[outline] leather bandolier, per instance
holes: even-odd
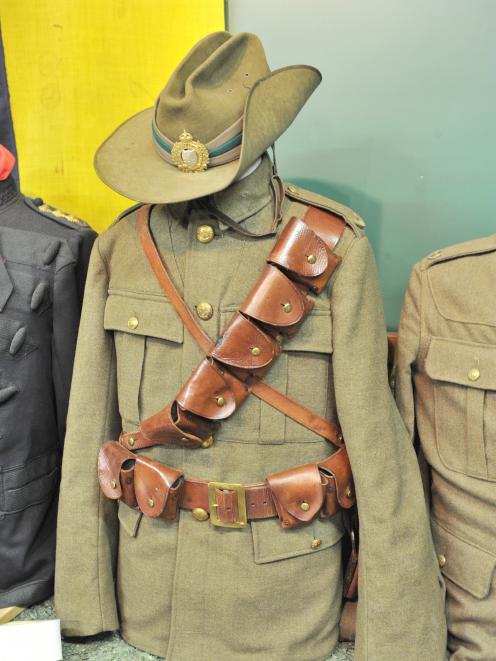
[[[170,278],[150,231],[149,224],[150,206],[142,206],[138,212],[137,232],[148,260],[162,288],[205,356],[172,402],[140,424],[139,431],[121,433],[118,441],[105,443],[100,450],[98,472],[101,489],[108,498],[118,500],[150,517],[161,517],[167,521],[176,521],[179,508],[204,511],[214,525],[225,527],[244,527],[249,520],[278,517],[284,529],[307,523],[316,518],[326,519],[336,514],[340,508],[348,510],[354,506],[355,498],[351,469],[340,428],[261,381],[268,369],[280,354],[283,340],[295,336],[314,304],[307,294],[321,294],[342,259],[333,252],[346,226],[343,220],[331,213],[309,206],[304,218],[292,217],[282,231],[267,259],[267,266],[239,310],[235,312],[214,345],[199,325]],[[206,449],[212,445],[215,432],[222,421],[233,414],[251,393],[322,437],[338,449],[327,459],[269,475],[263,483],[247,485],[213,482],[185,477],[184,472],[132,451],[159,445]]]

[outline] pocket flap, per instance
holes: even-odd
[[[183,324],[171,303],[165,297],[148,297],[137,294],[124,294],[110,293],[106,302],[104,320],[104,329],[109,330],[117,330],[136,335],[142,335],[154,337],[179,343],[183,343]]]
[[[339,513],[330,519],[322,521],[317,519],[303,526],[287,529],[281,528],[279,519],[271,519],[252,521],[251,526],[253,541],[255,563],[263,564],[317,552],[331,547],[340,541],[344,533],[341,513]]]
[[[445,338],[433,337],[430,343],[426,360],[425,369],[427,373],[432,379],[487,390],[496,390],[496,345],[473,343]]]
[[[434,542],[439,556],[443,556],[444,564],[441,569],[442,573],[451,581],[477,598],[482,599],[488,596],[496,563],[496,556],[460,538],[444,528],[433,519],[431,523]]]

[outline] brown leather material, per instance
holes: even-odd
[[[170,521],[176,521],[180,491],[184,482],[184,477],[183,473],[147,457],[139,456],[136,460],[134,475],[134,482],[136,499],[140,510],[146,515],[152,517],[157,517],[165,514],[164,518]]]
[[[258,371],[257,375],[260,379],[264,373],[263,367],[268,367],[272,361],[267,361],[268,346],[273,350],[273,360],[280,352],[279,344],[270,344],[273,339],[252,323],[256,331],[251,328],[250,322],[237,311],[214,347],[211,341],[199,324],[177,290],[169,275],[155,244],[149,228],[150,206],[143,206],[138,213],[137,231],[145,253],[158,280],[191,335],[207,355],[213,356],[229,367],[231,390],[236,391],[233,385],[238,379],[237,393],[243,393],[244,382],[250,382],[249,391],[311,430],[317,422],[315,431],[320,434],[329,430],[327,421],[306,409],[298,403],[267,385],[243,375],[240,370],[246,369],[248,373]],[[178,400],[141,423],[142,434],[139,438],[139,447],[148,447],[154,444],[177,445],[184,447],[201,447],[211,434],[209,428],[201,424],[199,411],[204,409],[194,405],[195,412],[189,408],[194,397],[184,400],[185,389],[193,395],[194,391],[184,386],[180,398],[187,421],[193,424],[186,430],[179,419],[171,418],[171,412]],[[326,237],[330,242],[326,249],[332,250],[344,231],[345,223],[327,212],[317,209],[309,208],[303,222],[310,217],[313,232],[321,237]],[[290,336],[300,328],[297,323],[288,333],[288,327],[273,326]],[[310,310],[313,303],[302,294],[306,311]],[[253,343],[249,329],[255,333],[263,346]],[[255,299],[256,285],[247,300],[251,304]],[[298,293],[303,292],[301,284],[292,283]],[[330,442],[334,442],[334,436],[326,437]],[[230,404],[231,414],[237,409]],[[331,228],[325,228],[331,218]],[[216,419],[222,419],[222,414],[217,414]],[[239,406],[244,396],[238,399]],[[266,339],[266,343],[262,344],[262,338]],[[318,242],[318,236],[313,240]],[[227,379],[227,370],[224,375]]]
[[[128,460],[136,460],[136,456],[124,448],[113,442],[107,442],[100,448],[98,459],[98,476],[102,491],[109,499],[118,499],[122,497],[123,493],[120,481],[120,474],[123,464]]]
[[[299,323],[313,307],[313,302],[306,298],[301,290],[282,272],[273,266],[268,265],[257,283],[250,293],[240,309],[241,312],[265,324],[284,329]]]
[[[236,410],[236,401],[233,391],[213,362],[206,357],[192,374],[175,399],[182,408],[199,416],[212,420],[221,420],[230,416]]]
[[[339,641],[355,641],[356,630],[357,602],[353,601],[347,601],[344,605],[341,614],[339,626]]]
[[[128,505],[134,509],[138,507],[134,487],[134,479],[135,461],[133,461],[131,467],[127,468],[122,467],[120,473],[120,481],[122,492],[122,498]]]
[[[268,476],[267,481],[270,487],[282,528],[291,528],[308,522],[315,518],[320,511],[324,501],[324,491],[317,465],[312,463]]]
[[[280,347],[275,340],[243,315],[237,312],[229,322],[211,353],[212,356],[224,364],[247,370],[251,372],[269,365],[281,351]]]
[[[213,503],[209,497],[209,481],[184,477],[182,472],[147,457],[133,454],[116,442],[110,442],[101,447],[99,477],[101,488],[109,498],[123,502],[151,517],[161,517],[169,521],[176,521],[178,508],[189,510],[199,508],[211,513],[211,503],[215,508],[216,515],[221,522],[227,524],[237,522],[240,516],[238,491],[225,485],[216,486],[213,491]],[[350,463],[343,459],[347,449],[343,446],[325,461],[328,474],[322,475],[319,462],[312,463],[268,476],[264,483],[240,485],[248,520],[278,517],[283,528],[290,528],[308,523],[318,517],[324,518],[328,516],[326,498],[327,482],[334,482],[333,474],[340,475],[343,482],[351,482],[351,468],[346,476],[343,471]],[[134,485],[127,484],[126,489],[108,488],[109,481],[113,479],[120,485],[128,478],[133,478]],[[332,513],[337,513],[339,507],[336,494]],[[134,469],[128,468],[126,463],[130,458],[134,460]],[[331,492],[336,493],[335,485]]]
[[[333,454],[331,458],[319,463],[319,468],[325,475],[334,477],[336,488],[336,495],[339,505],[346,509],[352,507],[355,501],[355,495],[351,469],[348,455],[343,446],[338,452]]]

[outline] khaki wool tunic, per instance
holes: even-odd
[[[98,450],[104,441],[116,439],[121,429],[131,430],[173,399],[203,356],[159,287],[135,233],[136,212],[130,212],[100,236],[93,251],[86,290],[71,396],[60,499],[56,581],[56,608],[65,634],[80,636],[118,629],[130,644],[171,661],[326,660],[337,642],[342,590],[341,539],[344,531],[341,516],[284,531],[276,519],[254,521],[243,529],[222,529],[182,511],[176,524],[150,518],[105,498],[99,490],[96,468]],[[331,288],[315,298],[315,306],[297,336],[283,344],[284,350],[265,379],[268,383],[342,427],[355,477],[361,525],[360,595],[355,659],[374,661],[442,660],[445,647],[444,594],[428,524],[417,461],[388,386],[386,363],[387,343],[375,262],[358,215],[332,201],[297,188],[286,196],[280,230],[293,215],[303,216],[310,202],[342,214],[348,225],[337,249],[343,260]],[[214,239],[205,244],[198,240],[200,220],[186,213],[186,205],[153,207],[151,229],[173,279],[193,311],[201,302],[212,305],[213,316],[200,322],[214,342],[257,280],[276,238],[251,239],[217,225]],[[186,476],[226,482],[261,482],[268,474],[326,458],[333,450],[327,442],[253,396],[221,427],[211,448],[204,450],[155,447],[144,453],[185,472]],[[270,162],[266,155],[256,171],[213,197],[219,208],[252,232],[267,232],[274,216],[269,186]]]
[[[439,561],[446,581],[450,660],[455,661],[490,661],[496,658],[496,315],[495,297],[496,277],[496,235],[439,250],[417,264],[412,271],[400,322],[398,351],[397,402],[412,438],[417,437],[427,464],[426,480],[431,506],[431,524]]]

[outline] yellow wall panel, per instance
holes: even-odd
[[[17,145],[22,189],[28,195],[43,197],[46,202],[84,218],[98,231],[102,231],[129,202],[106,187],[95,174],[92,163],[95,150],[119,123],[140,110],[151,106],[175,66],[195,42],[209,32],[224,29],[224,0],[35,0],[2,0],[0,14],[8,79]]]

